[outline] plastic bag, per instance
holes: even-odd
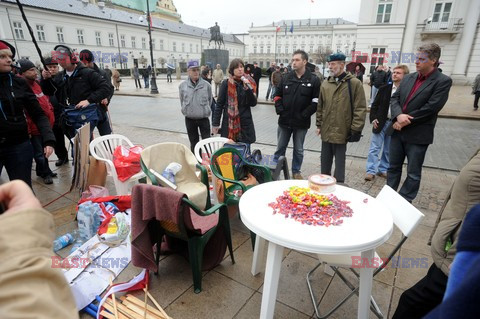
[[[144,148],[140,146],[134,146],[130,148],[121,145],[114,149],[113,162],[116,169],[117,175],[119,180],[123,182],[127,180],[141,170],[140,163],[140,155]]]
[[[92,185],[88,186],[88,189],[83,192],[82,193],[81,199],[88,199],[93,198],[104,197],[109,196],[109,191],[105,187],[96,185]]]
[[[171,183],[176,184],[175,179],[175,175],[182,169],[182,165],[178,163],[174,162],[173,162],[169,164],[168,165],[162,173],[162,176],[169,180]]]
[[[103,229],[99,229],[98,233],[101,241],[104,241],[112,243],[119,243],[123,241],[129,235],[130,229],[125,213],[117,213],[108,220],[107,227]]]

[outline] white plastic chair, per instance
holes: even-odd
[[[134,146],[132,142],[125,136],[117,134],[111,134],[98,137],[91,141],[89,146],[91,155],[97,160],[105,162],[108,175],[112,176],[115,185],[116,195],[123,195],[131,193],[131,187],[140,179],[147,176],[141,171],[122,183],[118,178],[118,176],[113,161],[113,154],[116,147],[122,145],[130,147]]]
[[[307,274],[307,283],[317,318],[327,318],[352,296],[358,293],[358,286],[354,286],[350,281],[345,278],[339,270],[339,267],[348,268],[352,266],[352,256],[361,256],[361,252],[345,255],[326,255],[322,254],[318,255],[320,263]],[[402,238],[394,248],[386,259],[380,259],[376,252],[375,254],[376,260],[382,260],[379,267],[374,271],[373,276],[377,275],[390,261],[398,251],[406,240],[418,226],[425,215],[422,213],[390,187],[385,185],[377,196],[376,199],[383,203],[389,210],[392,216],[394,223],[400,230],[403,234]],[[310,278],[313,273],[322,263],[326,263],[333,271],[333,275],[338,275],[342,281],[352,290],[349,294],[324,315],[320,315],[318,308],[319,306],[314,296]],[[384,317],[372,296],[371,298],[371,308],[377,317],[382,318]],[[349,269],[359,278],[358,273],[352,268]],[[320,299],[322,300],[328,288],[324,292]]]
[[[210,160],[211,156],[227,142],[229,138],[221,137],[211,137],[204,139],[200,140],[194,147],[194,154],[197,160],[200,164],[204,164],[204,159]],[[207,165],[210,165],[209,161]]]

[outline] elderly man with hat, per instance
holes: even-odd
[[[323,81],[321,86],[316,118],[317,134],[321,136],[322,141],[321,160],[321,173],[331,175],[333,160],[335,157],[335,170],[334,175],[338,183],[345,183],[345,167],[347,142],[356,142],[360,140],[362,130],[365,124],[366,112],[366,99],[362,83],[353,75],[345,72],[345,55],[341,53],[337,53],[329,56],[329,67],[330,75],[327,80]]]
[[[199,129],[202,139],[210,137],[210,125],[209,116],[211,115],[212,93],[211,85],[205,80],[200,77],[200,68],[198,60],[193,60],[188,62],[187,66],[188,70],[188,79],[182,82],[179,87],[179,91],[181,106],[181,111],[185,118],[185,122],[192,153],[196,144],[199,140]]]
[[[33,156],[33,149],[29,137],[27,122],[24,114],[26,110],[36,125],[42,137],[42,144],[44,155],[48,158],[52,153],[55,140],[49,121],[45,114],[42,110],[35,96],[25,80],[21,77],[15,76],[11,73],[11,68],[12,61],[15,55],[15,48],[6,41],[0,40],[0,167],[5,167],[10,180],[19,179],[25,181],[31,188],[31,172]]]
[[[48,160],[45,156],[43,150],[43,140],[37,127],[33,122],[27,111],[26,115],[31,144],[32,144],[34,153],[34,158],[36,165],[36,176],[43,178],[44,184],[53,184],[52,176],[56,178],[57,174],[52,172],[49,166]],[[19,73],[21,77],[23,77],[35,95],[42,109],[49,119],[50,127],[53,127],[54,121],[54,112],[53,107],[49,100],[48,96],[44,95],[40,86],[37,80],[38,73],[34,63],[26,59],[22,59],[18,61],[20,65]]]

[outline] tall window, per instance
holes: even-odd
[[[152,49],[155,50],[155,39],[152,39]]]
[[[141,41],[142,45],[141,43],[142,46],[142,49],[146,49],[146,38],[144,37],[142,37]]]
[[[267,46],[267,54],[270,54],[270,46]]]
[[[199,46],[200,45],[196,44],[196,53],[199,53]]]
[[[101,32],[97,31],[95,32],[96,44],[97,46],[101,46],[102,45],[101,40]]]
[[[124,48],[126,47],[125,36],[126,35],[120,35],[120,37],[121,47]]]
[[[375,71],[375,67],[378,65],[382,65],[384,60],[384,56],[386,49],[387,48],[373,48],[372,51],[371,64],[370,69],[370,73],[372,73]]]
[[[433,15],[432,20],[432,22],[448,22],[448,21],[452,6],[452,2],[444,2],[440,3],[436,3],[435,6]]]
[[[193,53],[193,44],[190,43],[189,47],[190,45],[190,53]]]
[[[136,37],[132,36],[131,38],[131,42],[132,48],[136,48]]]
[[[253,47],[254,53],[255,55],[257,52],[257,46],[255,46]]]
[[[42,25],[36,25],[37,35],[38,40],[41,41],[46,41],[46,39],[44,30],[44,26]]]
[[[182,43],[182,52],[185,52],[185,43]]]
[[[77,35],[78,43],[80,44],[84,44],[84,31],[81,29],[77,29]]]
[[[164,49],[164,41],[162,38],[160,41],[160,50],[163,51]]]
[[[16,40],[17,39],[24,40],[24,35],[22,26],[21,22],[13,22],[13,26]]]
[[[57,39],[59,43],[64,43],[64,40],[63,27],[56,27]]]
[[[384,0],[380,0],[380,2],[378,6],[377,14],[376,23],[389,23],[390,21],[391,12],[392,8],[392,3],[384,3],[388,1]]]
[[[260,54],[263,54],[264,50],[263,51],[263,46],[260,46]]]
[[[113,47],[115,45],[114,42],[114,35],[113,33],[109,33],[108,35],[109,41],[109,46]]]
[[[176,42],[173,42],[173,46],[172,51],[175,52],[176,52]]]

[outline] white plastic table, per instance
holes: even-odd
[[[263,246],[258,242],[268,240],[268,249],[260,318],[273,318],[279,278],[284,247],[305,252],[323,254],[349,254],[361,252],[361,257],[370,260],[374,257],[375,249],[389,238],[393,229],[393,220],[388,210],[383,204],[372,197],[359,191],[346,187],[337,185],[334,194],[339,199],[349,201],[354,212],[352,217],[343,218],[343,223],[339,226],[314,226],[301,223],[290,218],[285,218],[284,214],[273,214],[273,209],[267,205],[272,202],[291,186],[308,187],[308,181],[294,180],[284,180],[266,183],[256,186],[247,191],[240,199],[239,206],[242,222],[252,231],[257,234],[256,250]],[[358,318],[368,318],[374,268],[361,268],[358,310]],[[254,260],[252,267],[252,274],[258,273],[258,261]],[[255,256],[259,255],[257,250]]]

